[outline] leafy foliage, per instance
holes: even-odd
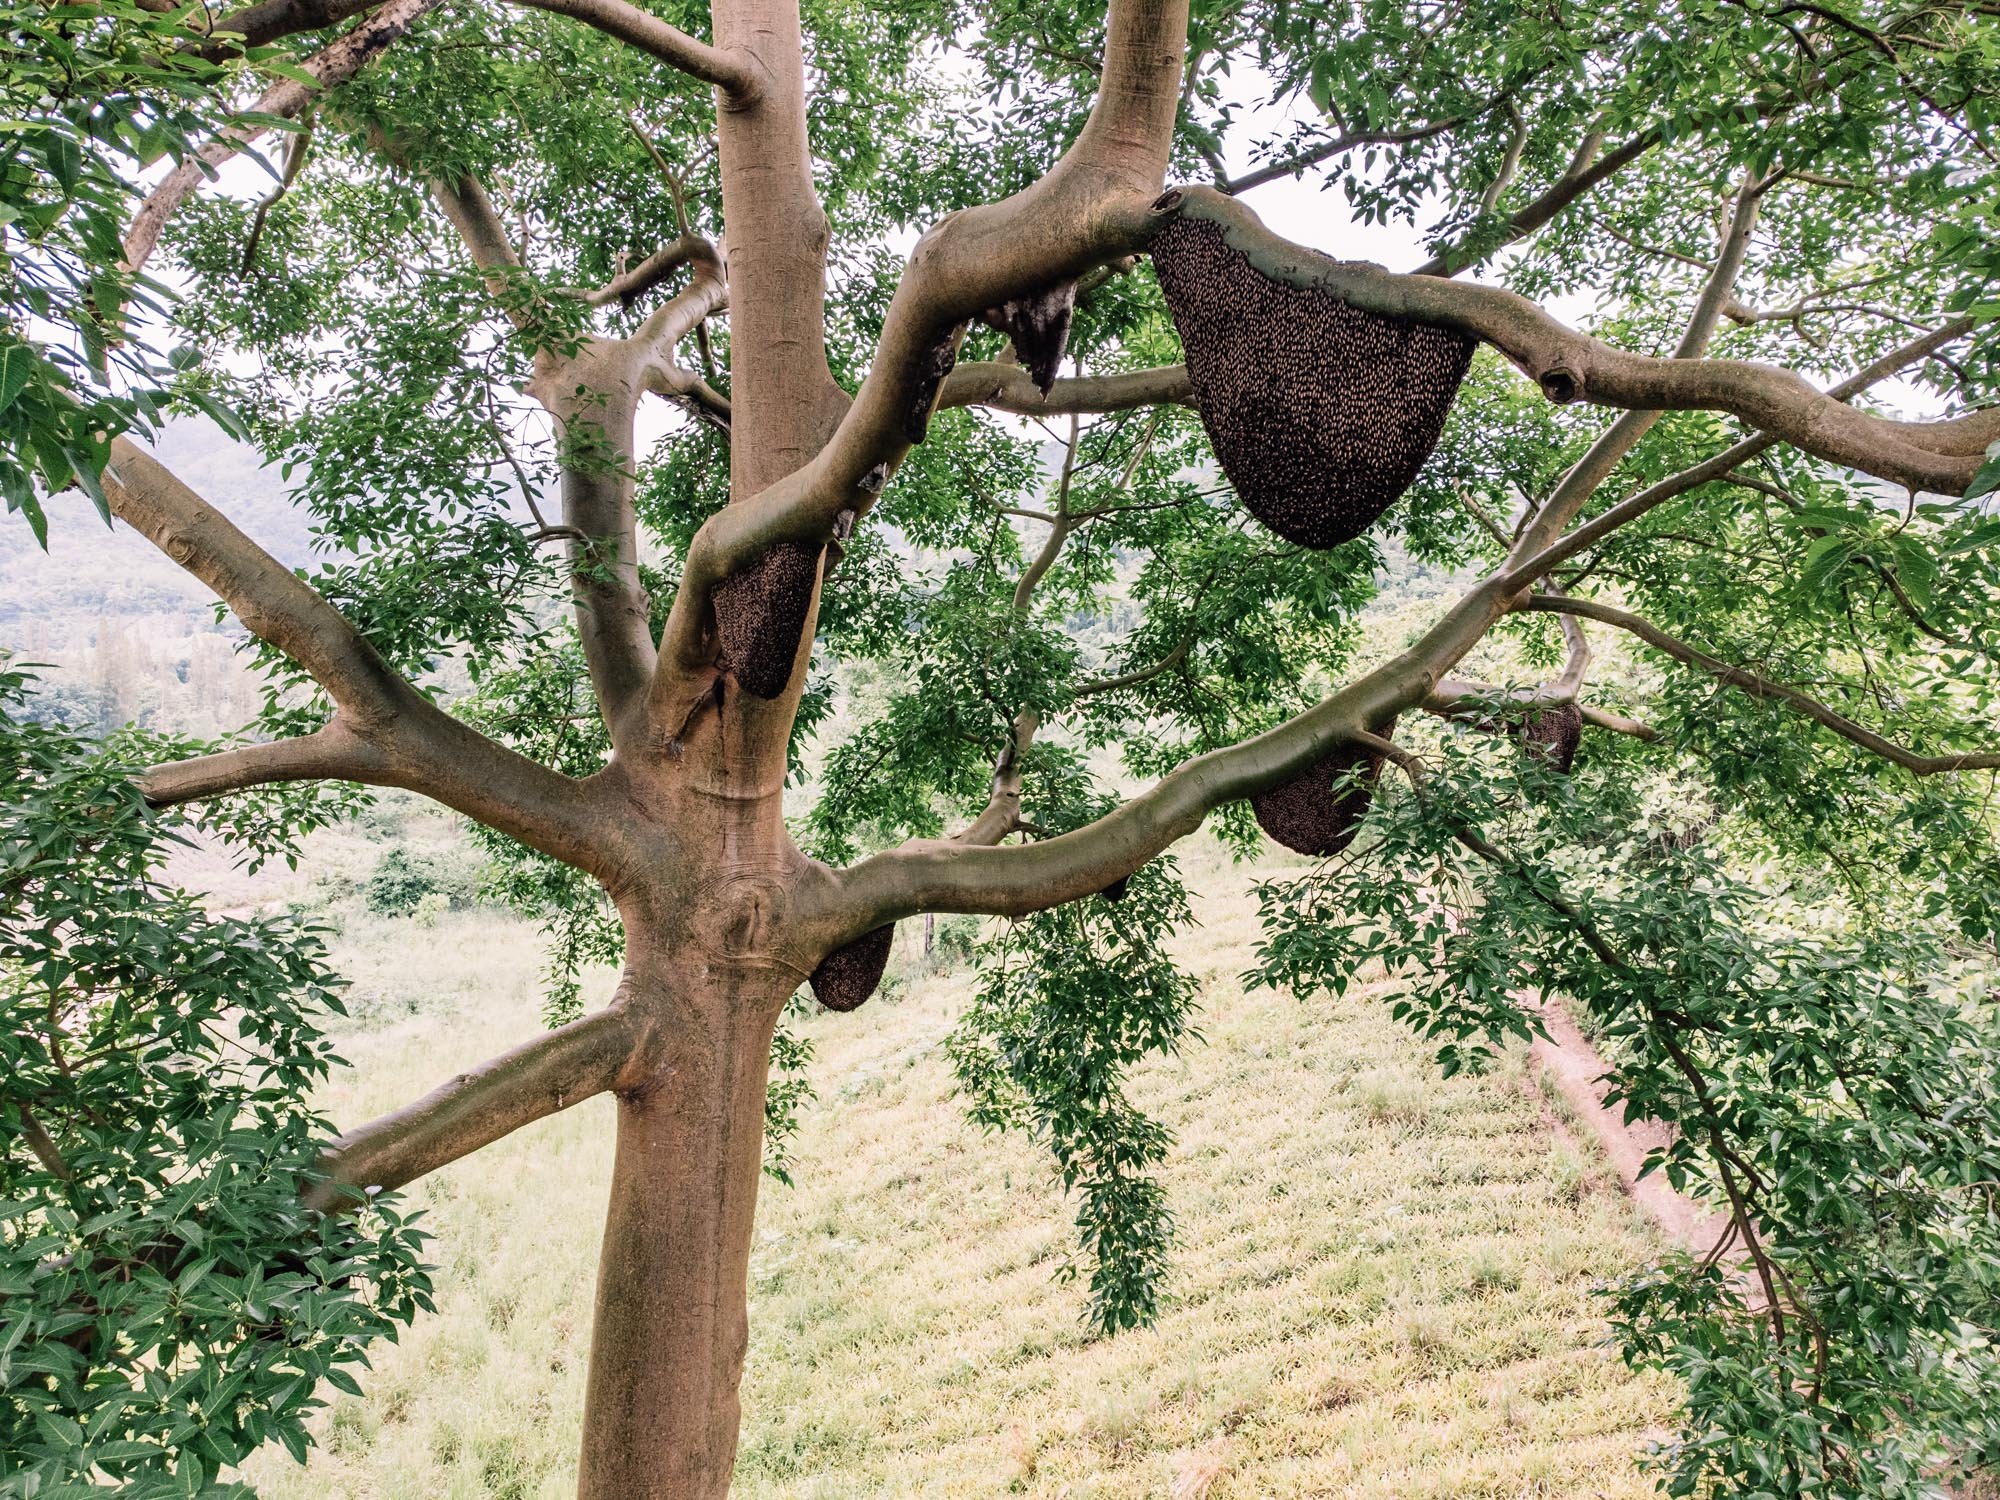
[[[1089,1321],[1104,1334],[1154,1322],[1171,1241],[1172,1216],[1154,1172],[1172,1142],[1168,1129],[1136,1107],[1125,1092],[1129,1070],[1149,1056],[1170,1054],[1189,1039],[1195,990],[1160,947],[1165,937],[1188,919],[1186,895],[1166,858],[1135,874],[1123,899],[1090,898],[1009,923],[975,950],[981,979],[975,998],[953,1030],[947,1046],[973,1121],[990,1129],[1015,1128],[1048,1145],[1061,1186],[1075,1197],[1078,1234],[1090,1293]]]
[[[331,1134],[307,1098],[339,1062],[318,1026],[341,1007],[318,937],[283,920],[217,918],[163,881],[160,866],[177,837],[137,799],[129,763],[26,715],[27,678],[10,669],[0,673],[0,1138],[0,1444],[8,1460],[0,1494],[27,1497],[109,1488],[133,1497],[237,1493],[218,1474],[272,1438],[303,1457],[320,1381],[351,1391],[368,1347],[431,1305],[415,1220],[381,1197],[350,1217],[309,1212],[299,1199]]]
[[[46,524],[38,495],[80,484],[104,508],[98,482],[113,434],[154,423],[175,387],[198,408],[221,414],[197,380],[181,378],[187,359],[162,357],[143,324],[164,311],[163,287],[121,267],[122,242],[134,204],[133,176],[158,162],[187,156],[221,111],[216,106],[239,65],[211,60],[198,48],[205,39],[182,15],[120,0],[86,6],[10,0],[0,10],[0,276],[0,495],[44,537]]]

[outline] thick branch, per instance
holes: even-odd
[[[1511,572],[1523,583],[1533,581],[1659,505],[1710,482],[1728,477],[1740,464],[1778,444],[1778,436],[1757,432],[1704,461],[1639,491],[1515,566]],[[1973,317],[1964,316],[1912,340],[1827,391],[1829,400],[1846,401],[1971,332],[1976,325]]]
[[[219,44],[203,49],[213,56],[236,50],[236,46],[257,47],[292,34],[329,27],[370,8],[375,0],[260,0],[221,17],[210,29],[211,34],[241,38],[240,43],[226,47]]]
[[[306,1195],[309,1206],[332,1210],[372,1189],[393,1189],[463,1157],[525,1125],[615,1087],[639,1049],[639,1030],[619,1009],[599,1012],[537,1037],[471,1071],[457,1075],[413,1104],[342,1135],[322,1164],[329,1176]]]
[[[1184,364],[1110,375],[1057,379],[1045,396],[1020,365],[991,362],[971,362],[957,366],[943,385],[938,407],[984,406],[1028,416],[1081,413],[1098,414],[1162,404],[1189,404],[1193,389]]]
[[[930,909],[1019,916],[1089,895],[1132,871],[1197,828],[1212,808],[1256,793],[1298,774],[1371,725],[1422,704],[1546,565],[1560,528],[1547,505],[1526,526],[1505,564],[1465,594],[1425,635],[1399,656],[1286,723],[1251,740],[1189,760],[1148,790],[1082,829],[1030,845],[969,849],[944,840],[917,840],[842,871],[816,899],[822,919],[850,938],[899,916]],[[1320,285],[1375,311],[1459,323],[1483,334],[1524,329],[1529,347],[1541,340],[1602,350],[1512,295],[1423,277],[1398,277],[1371,267],[1342,267],[1264,234],[1259,225],[1251,242],[1267,272]],[[1796,431],[1871,381],[1894,371],[1874,368],[1824,397],[1784,371],[1703,361],[1644,360],[1605,350],[1615,360],[1632,360],[1644,374],[1665,366],[1670,380],[1685,379],[1687,371],[1744,370],[1750,383],[1775,387],[1753,404],[1785,407],[1786,426]],[[1211,192],[1202,201],[1220,200],[1223,222],[1256,224],[1255,217]],[[1641,736],[1646,727],[1587,710],[1594,723]],[[1881,365],[1900,368],[1924,351],[1914,344]],[[1870,418],[1861,431],[1899,427]],[[1655,397],[1637,405],[1672,405]]]
[[[1608,731],[1635,738],[1648,743],[1658,740],[1660,731],[1647,724],[1588,704],[1578,703],[1579,710],[1585,722]]]
[[[266,743],[238,746],[217,753],[149,767],[139,779],[140,791],[155,807],[177,805],[263,785],[308,780],[352,780],[379,784],[390,768],[382,751],[338,719],[312,734]]]
[[[312,736],[159,767],[145,777],[144,790],[161,803],[187,801],[249,786],[325,775],[414,790],[581,869],[600,871],[615,853],[594,816],[600,800],[593,782],[576,783],[484,737],[439,708],[391,668],[345,616],[143,451],[123,438],[115,440],[102,482],[114,513],[216,593],[247,629],[298,664],[325,689],[337,709],[334,722]]]
[[[357,729],[366,730],[393,718],[409,688],[341,613],[129,439],[116,439],[102,480],[112,511],[215,592],[249,631],[299,664],[324,689]]]
[[[1763,678],[1757,674],[1704,653],[1628,611],[1595,601],[1556,595],[1536,595],[1523,600],[1522,609],[1578,616],[1617,626],[1675,660],[1698,669],[1757,698],[1780,701],[1854,743],[1921,776],[1964,770],[2000,768],[2000,752],[1970,752],[1930,756],[1901,746],[1841,714],[1801,690]]]
[[[615,745],[627,749],[641,728],[640,715],[656,665],[648,599],[639,570],[634,461],[636,407],[646,386],[660,377],[645,343],[634,341],[591,340],[568,359],[548,361],[529,387],[562,426],[561,490],[576,621],[596,696]],[[699,306],[719,283],[701,278],[683,295]],[[671,318],[679,297],[648,322]]]
[[[289,77],[270,89],[252,105],[249,113],[295,119],[317,97],[352,78],[372,59],[401,36],[440,0],[388,0],[376,14],[318,53],[296,65],[313,78],[311,85]],[[154,252],[166,224],[181,202],[207,177],[273,127],[254,121],[226,128],[166,176],[137,212],[123,242],[124,270],[134,273],[142,269]]]
[[[626,0],[512,0],[517,4],[571,17],[613,37],[682,72],[716,86],[738,107],[754,102],[759,92],[756,76],[747,57],[735,51],[720,49],[702,42]]]

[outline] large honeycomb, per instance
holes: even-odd
[[[1341,853],[1355,838],[1372,803],[1373,792],[1384,757],[1362,746],[1343,746],[1289,781],[1252,797],[1252,808],[1259,826],[1275,841],[1298,854],[1322,858]]]
[[[1008,337],[1016,356],[1037,388],[1046,396],[1053,385],[1064,354],[1074,310],[1077,288],[1074,282],[1064,282],[1018,299],[1011,299],[983,313],[983,321]]]
[[[718,666],[731,674],[743,690],[766,700],[778,698],[790,683],[815,584],[821,548],[790,541],[777,543],[753,563],[724,579],[712,593],[720,646]]]
[[[1434,446],[1468,364],[1476,340],[1459,330],[1378,316],[1319,291],[1297,288],[1267,277],[1228,242],[1221,225],[1183,213],[1156,235],[1151,247],[1156,272],[1184,346],[1194,400],[1224,472],[1252,514],[1281,537],[1310,548],[1329,548],[1360,535],[1407,490]]]
[[[1518,733],[1529,752],[1543,757],[1550,766],[1565,775],[1570,771],[1580,746],[1583,723],[1581,711],[1573,701],[1533,710],[1519,723]]]
[[[827,955],[808,978],[815,997],[828,1009],[844,1013],[856,1009],[872,995],[881,981],[893,943],[895,924],[889,923],[875,929]]]

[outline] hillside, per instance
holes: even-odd
[[[1670,1391],[1624,1370],[1605,1349],[1591,1283],[1647,1254],[1650,1235],[1599,1165],[1558,1144],[1516,1058],[1488,1079],[1445,1081],[1365,986],[1341,1001],[1244,994],[1238,981],[1257,931],[1247,871],[1204,842],[1188,853],[1201,924],[1180,941],[1204,992],[1203,1043],[1144,1075],[1141,1093],[1179,1132],[1168,1181],[1182,1236],[1166,1316],[1156,1330],[1093,1342],[1080,1333],[1081,1290],[1057,1278],[1071,1230],[1033,1147],[984,1137],[961,1119],[939,1044],[971,982],[966,972],[925,973],[904,941],[900,992],[851,1016],[813,1016],[817,1097],[799,1142],[795,1189],[766,1184],[752,1285],[752,1327],[738,1493],[746,1497],[992,1496],[1357,1497],[1639,1496],[1652,1492],[1632,1458],[1667,1419]],[[415,1188],[436,1233],[442,1309],[382,1356],[364,1399],[336,1398],[308,1468],[270,1452],[250,1474],[268,1500],[553,1497],[571,1494],[598,1225],[608,1167],[612,1105],[600,1099],[529,1129]],[[394,1105],[533,1029],[538,951],[524,923],[474,910],[419,923],[348,914],[339,953],[365,1020],[342,1034],[342,1052],[357,1064],[328,1102],[342,1120]],[[320,848],[320,866],[366,874],[370,850],[351,829]],[[442,837],[440,820],[423,819],[415,836]]]

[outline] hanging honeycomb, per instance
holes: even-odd
[[[875,929],[827,955],[808,978],[815,996],[825,1008],[840,1012],[854,1011],[872,995],[881,981],[893,943],[895,924],[889,923]]]
[[[1155,236],[1151,251],[1158,279],[1183,342],[1195,402],[1223,470],[1251,513],[1279,536],[1308,548],[1326,549],[1361,535],[1410,486],[1435,444],[1470,360],[1475,339],[1455,329],[1379,316],[1320,291],[1294,287],[1266,276],[1228,242],[1222,225],[1183,213]]]
[[[743,690],[765,700],[779,698],[791,680],[812,600],[821,549],[799,542],[779,542],[752,564],[729,576],[715,587],[713,598],[720,645],[719,667],[732,675]]]

